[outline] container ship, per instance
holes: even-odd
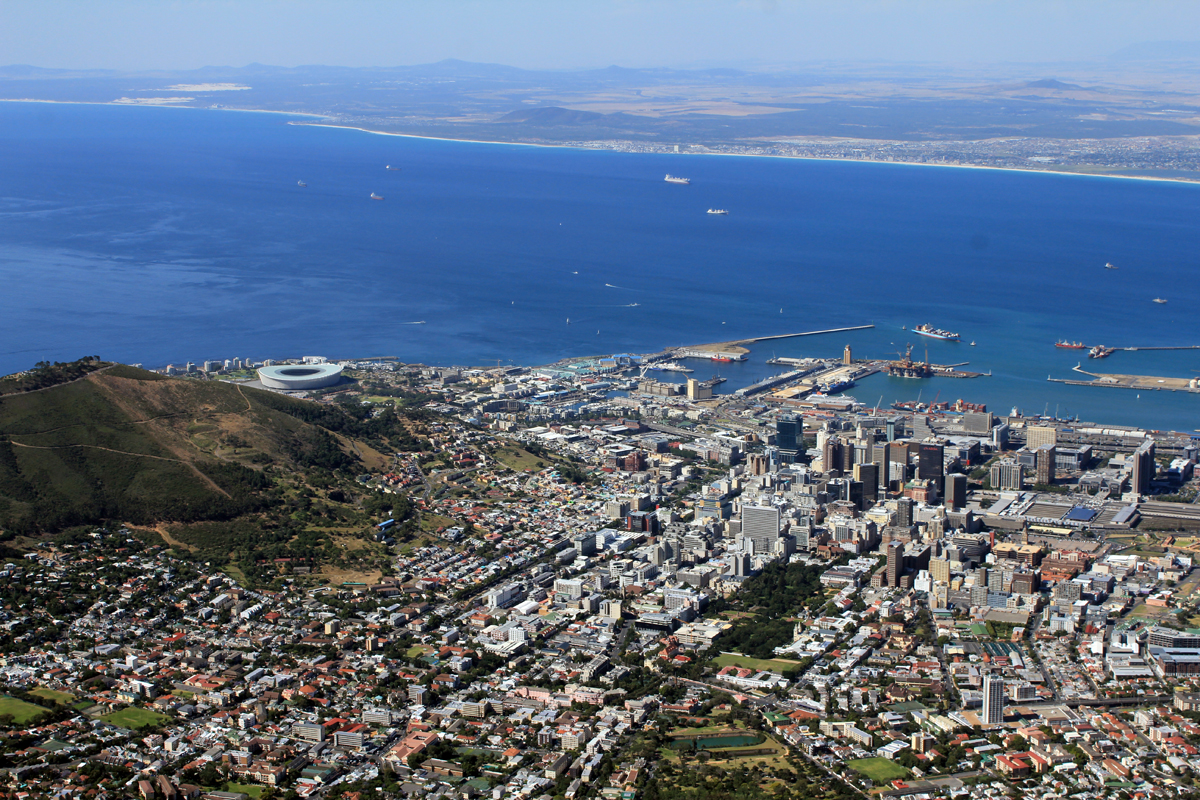
[[[957,342],[961,340],[960,334],[955,332],[951,332],[936,328],[927,324],[923,324],[913,328],[913,332],[919,335],[940,340],[953,341]]]
[[[664,177],[666,182],[686,185],[689,185],[691,181],[687,178],[671,176],[672,175],[668,174]]]
[[[1087,349],[1086,345],[1080,342],[1068,342],[1065,340],[1060,340],[1055,343],[1056,348],[1073,349],[1078,350]]]

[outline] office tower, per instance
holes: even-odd
[[[904,543],[897,541],[893,541],[888,544],[887,554],[886,575],[887,586],[892,587],[898,587],[900,583],[900,579],[903,573],[904,559]]]
[[[787,415],[779,418],[776,422],[776,443],[779,450],[780,462],[784,464],[795,463],[798,458],[799,450],[802,445],[803,433],[803,421],[792,415]]]
[[[920,444],[918,454],[918,478],[924,480],[933,480],[939,495],[944,494],[944,446],[940,444]]]
[[[1004,681],[1001,677],[990,674],[984,677],[983,692],[983,708],[980,717],[981,722],[984,727],[994,727],[1003,723],[1004,711]]]
[[[963,428],[966,433],[975,434],[986,434],[990,433],[994,425],[994,418],[992,412],[972,412],[968,411],[963,414]]]
[[[886,421],[886,438],[888,442],[894,442],[897,437],[897,421],[895,418],[891,418]]]
[[[889,483],[903,483],[907,481],[908,475],[908,449],[906,445],[899,443],[888,443],[887,467],[887,479]]]
[[[905,497],[897,500],[897,507],[895,525],[901,527],[908,527],[913,525],[913,499]]]
[[[747,577],[751,575],[752,571],[752,559],[749,553],[733,554],[734,565],[734,575],[738,577]]]
[[[962,474],[952,474],[946,476],[945,481],[944,503],[946,507],[955,509],[964,507],[966,502],[967,480],[967,476]]]
[[[1054,484],[1055,475],[1056,446],[1052,444],[1044,444],[1037,447],[1036,454],[1035,469],[1036,473],[1035,482],[1040,485]]]
[[[822,461],[823,469],[828,472],[838,471],[839,473],[842,464],[841,443],[839,439],[831,436],[826,439],[822,448]]]
[[[1145,440],[1132,455],[1132,470],[1130,486],[1131,491],[1140,494],[1149,494],[1152,480],[1156,475],[1155,445],[1153,440]]]
[[[860,508],[866,509],[874,505],[878,497],[879,480],[878,475],[880,466],[876,463],[860,463],[853,466],[853,480],[862,484],[862,504]]]
[[[1047,427],[1031,426],[1026,428],[1026,444],[1029,449],[1035,450],[1043,445],[1057,445],[1057,430],[1053,427]]]
[[[754,553],[769,553],[779,535],[780,529],[780,517],[779,510],[773,507],[751,506],[743,506],[741,514],[742,526],[742,534],[745,540],[753,542]]]

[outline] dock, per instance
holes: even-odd
[[[1140,391],[1179,391],[1200,394],[1200,380],[1196,379],[1135,375],[1092,373],[1077,365],[1072,371],[1088,376],[1091,380],[1075,379],[1056,379],[1048,376],[1048,381],[1070,385],[1132,389]],[[1161,348],[1165,349],[1183,349],[1181,348]]]

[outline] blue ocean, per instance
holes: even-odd
[[[166,108],[0,103],[0,373],[85,355],[155,366],[216,358],[398,356],[402,361],[460,365],[539,364],[563,358],[869,324],[872,330],[763,342],[745,364],[720,364],[727,390],[777,372],[765,359],[778,356],[837,355],[850,343],[857,357],[889,357],[913,343],[914,355],[992,375],[972,380],[867,378],[852,393],[865,402],[961,397],[1006,414],[1011,409],[1184,431],[1200,427],[1200,395],[1078,387],[1049,383],[1047,377],[1068,378],[1085,353],[1054,348],[1057,339],[1121,347],[1200,344],[1200,186],[1094,177],[767,158],[640,154],[424,140],[297,124],[298,116]],[[1200,351],[1125,351],[1083,366],[1104,372],[1182,377],[1200,376]],[[962,333],[961,344],[913,337],[910,328],[923,322]],[[665,173],[691,178],[689,187],[664,182]],[[717,365],[696,361],[696,376],[705,377]]]

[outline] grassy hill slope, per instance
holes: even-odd
[[[415,444],[402,419],[391,413],[374,416],[364,409],[323,405],[221,382],[173,379],[123,365],[103,365],[100,369],[67,382],[30,392],[0,396],[0,528],[8,534],[35,534],[110,519],[148,527],[165,522],[229,521],[275,508],[311,475],[323,475],[322,483],[344,482],[363,459],[382,460],[368,441],[382,448]]]

